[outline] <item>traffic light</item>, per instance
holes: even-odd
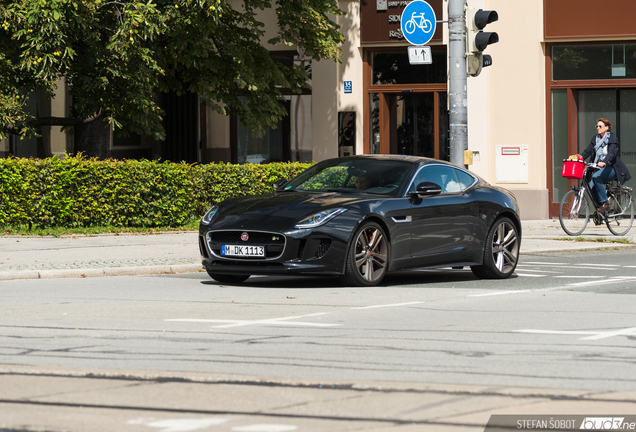
[[[487,11],[466,6],[465,10],[466,24],[467,28],[466,39],[467,74],[471,76],[476,76],[480,74],[482,68],[492,64],[492,60],[491,56],[482,54],[488,45],[498,42],[499,38],[497,32],[484,32],[482,30],[486,25],[498,20],[498,15],[496,11]]]

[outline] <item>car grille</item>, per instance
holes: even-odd
[[[282,255],[286,242],[286,237],[279,233],[255,231],[240,231],[215,231],[208,233],[208,245],[212,253],[217,256],[221,257],[221,246],[223,245],[265,246],[265,258],[276,258]],[[261,257],[231,257],[232,259],[251,260],[264,259]],[[243,234],[247,234],[248,238],[245,242],[242,238]]]

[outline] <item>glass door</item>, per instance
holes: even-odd
[[[371,94],[371,123],[371,153],[384,153],[420,156],[445,160],[449,160],[449,148],[448,111],[446,107],[446,92],[410,92]],[[385,142],[381,137],[387,137]]]
[[[435,138],[434,93],[405,93],[403,94],[393,94],[389,96],[390,124],[390,154],[414,155],[435,158]]]
[[[578,90],[578,114],[577,118],[578,138],[578,153],[584,151],[596,133],[595,126],[598,118],[606,118],[612,123],[612,131],[619,138],[619,156],[633,176],[636,171],[636,89],[601,89],[597,90]]]
[[[612,124],[612,132],[617,135],[620,143],[619,150],[620,157],[632,175],[636,172],[636,89],[556,89],[552,91],[552,161],[553,167],[552,188],[552,201],[555,205],[559,203],[564,195],[576,182],[561,178],[562,162],[570,154],[581,153],[585,150],[596,133],[595,126],[598,118],[607,118]],[[572,102],[568,104],[568,91],[571,95]]]

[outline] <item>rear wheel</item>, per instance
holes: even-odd
[[[345,274],[339,278],[344,284],[354,286],[373,286],[379,284],[387,272],[389,261],[389,249],[386,235],[382,227],[374,222],[366,222],[355,232],[352,243],[347,255],[345,270]]]
[[[471,269],[476,276],[485,279],[503,279],[509,277],[514,271],[518,262],[520,241],[517,229],[514,223],[506,216],[495,221],[489,232],[484,248],[483,264],[480,266],[471,266]]]
[[[240,275],[222,274],[214,273],[206,269],[207,272],[212,279],[218,282],[232,284],[237,283],[241,283],[248,279],[251,275]]]
[[[633,223],[634,213],[632,198],[628,192],[621,190],[614,193],[612,199],[610,199],[610,207],[607,213],[606,222],[608,229],[615,235],[625,235],[631,228]]]
[[[587,199],[580,196],[578,191],[573,190],[566,193],[561,202],[559,209],[559,220],[563,229],[567,234],[572,236],[581,234],[586,227],[589,219],[589,207]]]

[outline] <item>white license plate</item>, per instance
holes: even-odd
[[[250,246],[228,245],[222,245],[221,254],[224,256],[230,256],[253,257],[264,257],[265,255],[264,246]]]

